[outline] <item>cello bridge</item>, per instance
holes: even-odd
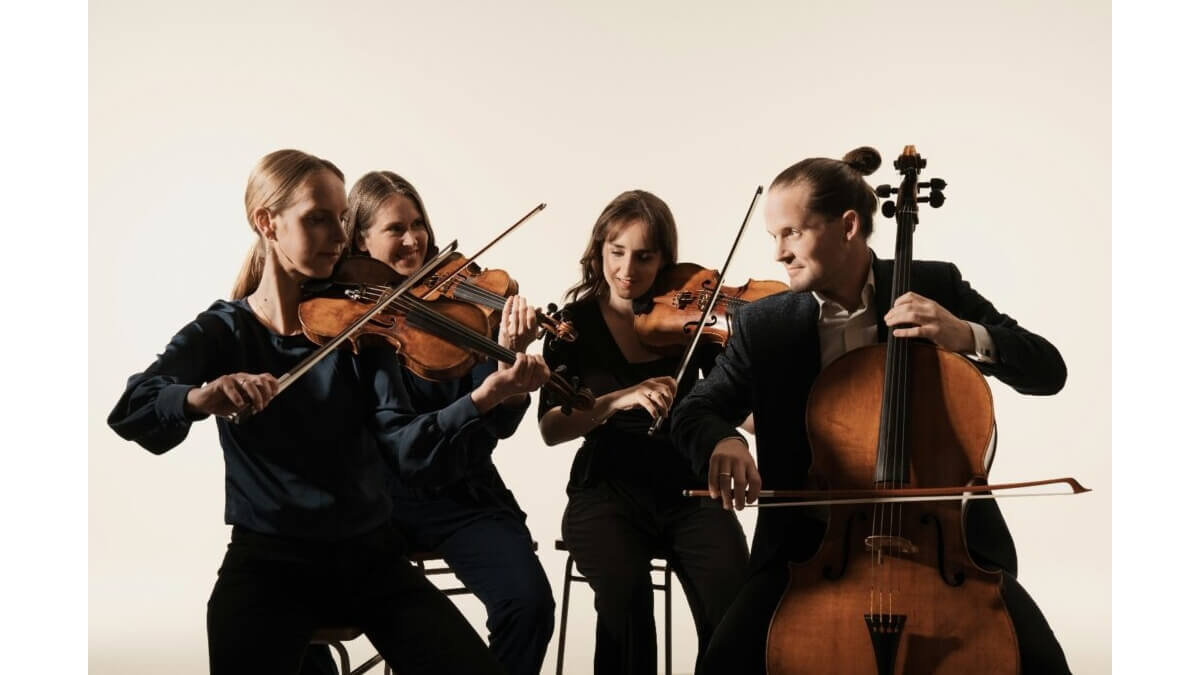
[[[914,554],[920,549],[908,539],[904,537],[883,535],[873,535],[867,537],[864,542],[866,550],[877,555]]]

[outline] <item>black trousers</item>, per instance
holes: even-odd
[[[409,551],[436,552],[486,608],[489,649],[509,675],[538,675],[553,632],[555,604],[550,584],[534,550],[524,514],[494,467],[443,489],[396,488],[393,522],[403,537]],[[314,649],[305,660],[303,675],[335,674],[337,670],[328,648]]]
[[[503,672],[473,629],[450,602],[405,559],[398,533],[389,525],[361,536],[337,543],[312,542],[262,535],[236,527],[208,604],[208,628],[210,671],[215,674],[296,674],[313,631],[320,626],[358,625],[388,662],[407,673],[499,673]]]
[[[605,482],[589,488],[571,488],[563,525],[564,539],[579,571],[585,576],[594,592],[597,616],[594,666],[595,674],[655,673],[657,669],[657,647],[650,572],[651,557],[664,556],[670,561],[686,595],[696,626],[701,654],[745,577],[748,554],[744,532],[733,513],[722,510],[716,501],[655,493],[647,488]]]
[[[788,568],[784,562],[768,566],[752,575],[725,616],[697,670],[697,675],[740,673],[752,675],[765,673],[765,649],[772,616],[789,580]],[[1065,656],[1049,625],[1035,603],[1013,576],[1005,572],[1001,593],[1013,622],[1020,652],[1022,673],[1033,675],[1070,674]]]

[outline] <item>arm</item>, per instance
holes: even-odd
[[[495,438],[502,439],[510,437],[514,434],[530,405],[531,397],[526,393],[508,397],[498,403],[486,400],[493,397],[481,388],[489,376],[497,371],[497,362],[488,360],[479,364],[471,371],[472,383],[472,396],[479,410],[489,409],[482,416],[484,425]]]
[[[1067,374],[1065,363],[1060,353],[1048,340],[1023,328],[1012,318],[1000,312],[985,298],[977,292],[964,280],[956,266],[948,265],[948,281],[955,290],[956,313],[960,318],[982,325],[994,343],[995,353],[992,357],[993,363],[981,362],[977,363],[983,373],[993,375],[1022,394],[1047,395],[1057,393],[1064,386]]]
[[[899,298],[883,318],[898,337],[923,337],[948,350],[971,355],[981,372],[994,376],[1024,394],[1047,395],[1058,392],[1066,381],[1066,367],[1057,349],[1045,339],[1022,328],[1015,320],[999,311],[964,281],[955,265],[945,264],[939,266],[942,275],[938,287],[946,290],[940,295],[946,306],[910,291]]]
[[[154,362],[142,372],[131,376],[121,397],[107,418],[108,425],[121,437],[135,442],[155,454],[161,454],[181,443],[188,435],[192,423],[207,417],[206,413],[188,406],[189,393],[205,383],[218,379],[223,375],[223,363],[229,362],[228,353],[234,339],[232,331],[212,314],[203,313],[175,335]]]
[[[597,397],[593,408],[585,411],[575,411],[570,416],[563,413],[561,407],[555,407],[544,412],[540,421],[539,426],[544,441],[551,446],[578,438],[603,424],[616,412],[641,407],[654,416],[666,415],[670,409],[676,389],[674,378],[666,376],[648,379],[634,386],[605,394]]]
[[[737,431],[735,425],[745,422],[751,410],[751,387],[752,373],[744,314],[737,313],[726,348],[716,359],[712,369],[677,406],[672,416],[672,439],[676,448],[688,456],[697,475],[708,475],[710,496],[722,498],[727,509],[734,504],[740,509],[746,500],[754,502],[762,482],[745,440]],[[732,492],[727,489],[731,481],[733,485]]]

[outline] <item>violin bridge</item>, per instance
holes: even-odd
[[[904,554],[914,554],[918,552],[918,547],[905,537],[882,535],[873,535],[867,537],[864,541],[866,550],[881,556],[885,554],[891,555]]]

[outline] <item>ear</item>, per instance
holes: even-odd
[[[252,218],[255,228],[263,238],[270,240],[275,240],[275,227],[271,217],[270,211],[264,207],[260,207],[253,212]]]
[[[861,223],[858,215],[856,211],[852,209],[844,212],[841,219],[842,229],[843,227],[842,236],[844,241],[848,242],[853,240],[860,232]]]

